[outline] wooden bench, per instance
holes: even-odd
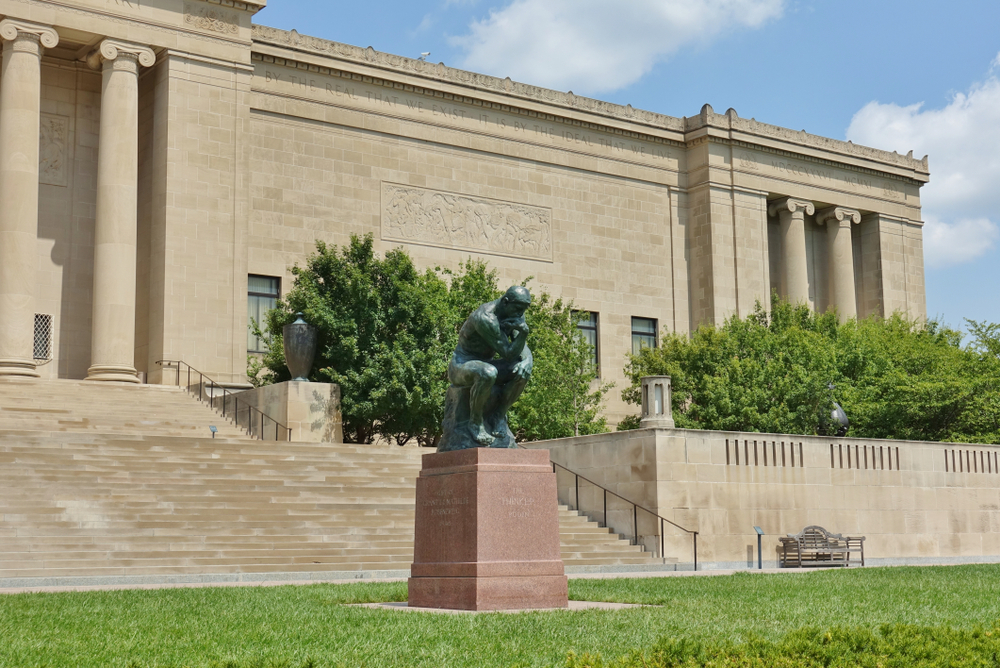
[[[861,566],[865,566],[864,555],[864,545],[865,537],[844,537],[840,534],[832,534],[822,527],[813,525],[805,528],[799,533],[780,538],[781,547],[779,554],[781,567],[791,567],[841,565],[846,567],[850,565],[850,557],[852,553],[859,554]]]

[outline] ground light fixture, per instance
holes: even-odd
[[[758,561],[758,569],[762,571],[762,537],[764,534],[763,530],[758,526],[754,526],[754,529],[757,535],[758,543],[757,549]]]

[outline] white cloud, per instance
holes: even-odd
[[[707,41],[723,33],[740,28],[756,28],[782,15],[785,0],[569,0],[514,0],[504,8],[491,11],[489,18],[472,23],[468,35],[452,38],[452,43],[466,52],[462,67],[541,86],[590,94],[615,90],[629,85],[644,75],[657,63],[685,46]]]
[[[924,239],[925,258],[928,265],[934,267],[941,267],[959,264],[975,259],[993,248],[1000,236],[1000,229],[997,224],[985,218],[963,219],[950,223],[925,215]]]
[[[929,267],[942,267],[971,260],[992,250],[1000,238],[1000,148],[1000,79],[993,76],[965,93],[956,94],[944,108],[927,110],[922,103],[909,106],[871,102],[855,115],[847,132],[848,138],[858,143],[903,152],[913,149],[916,156],[930,154],[931,180],[922,190],[921,197],[925,222],[925,260]]]

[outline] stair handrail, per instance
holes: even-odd
[[[162,368],[175,368],[176,386],[181,387],[180,383],[182,366],[187,368],[187,381],[185,389],[191,396],[196,395],[191,388],[192,373],[198,374],[198,400],[209,405],[213,410],[220,411],[216,406],[216,389],[222,389],[221,413],[222,417],[233,422],[236,426],[245,430],[248,435],[259,440],[265,440],[265,433],[269,431],[268,421],[274,424],[274,441],[292,441],[292,429],[269,416],[259,409],[245,401],[238,398],[238,392],[233,392],[182,360],[160,360],[155,363]],[[245,406],[247,418],[245,426],[240,424],[241,404]],[[232,400],[234,407],[227,412],[227,403]],[[206,380],[211,389],[205,397]],[[284,438],[278,438],[283,433]]]
[[[607,497],[609,493],[633,507],[633,524],[634,544],[639,544],[639,538],[637,522],[638,510],[642,510],[660,521],[660,558],[664,560],[665,541],[664,528],[667,523],[692,536],[693,542],[693,570],[698,571],[697,543],[698,531],[688,529],[668,519],[661,516],[656,512],[641,505],[635,503],[615,492],[581,475],[562,465],[552,461],[553,472],[556,473],[557,467],[575,476],[575,495],[576,511],[582,512],[579,493],[579,483],[581,479],[595,487],[603,491],[604,508],[603,513],[604,527],[609,529],[607,518]]]

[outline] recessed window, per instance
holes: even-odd
[[[266,315],[268,311],[274,308],[280,296],[280,278],[273,277],[250,275],[248,279],[248,352],[266,352],[269,337],[266,328]],[[265,336],[261,337],[254,336],[253,325],[254,321],[258,324]]]
[[[592,362],[595,368],[599,370],[599,359],[598,348],[599,344],[598,323],[598,313],[583,311],[574,311],[573,315],[577,320],[577,324],[581,337],[592,346]]]
[[[657,320],[648,318],[632,317],[631,321],[632,339],[632,350],[633,354],[638,354],[643,347],[657,348]]]

